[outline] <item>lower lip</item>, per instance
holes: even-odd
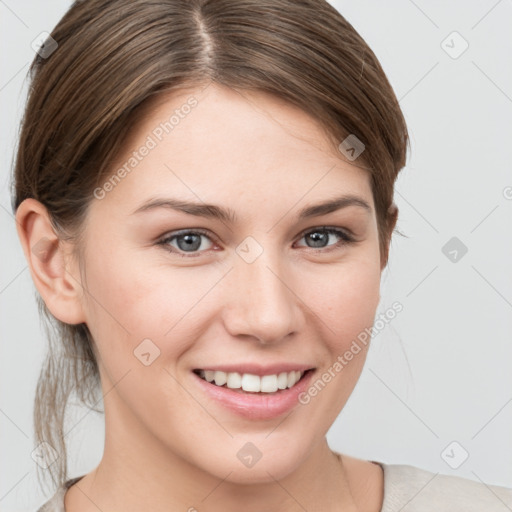
[[[253,420],[262,420],[275,418],[287,412],[300,403],[298,399],[299,395],[309,387],[314,370],[309,370],[303,376],[292,388],[288,388],[284,390],[279,390],[275,393],[246,393],[234,390],[230,388],[217,386],[203,379],[193,372],[192,373],[195,379],[203,391],[211,398],[226,408],[245,418]]]

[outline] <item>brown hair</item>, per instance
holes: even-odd
[[[387,252],[393,218],[388,209],[393,201],[394,182],[405,163],[409,141],[406,124],[394,92],[373,52],[348,21],[325,0],[87,0],[75,2],[50,34],[59,47],[50,55],[37,55],[30,69],[31,86],[20,133],[14,172],[13,212],[25,198],[35,198],[45,206],[58,237],[75,242],[76,255],[81,255],[81,227],[93,198],[93,190],[102,183],[131,128],[143,113],[149,99],[166,91],[214,82],[234,88],[264,91],[292,103],[318,120],[335,148],[352,133],[365,145],[365,150],[355,163],[370,174],[379,232],[382,259]],[[101,398],[101,386],[90,333],[86,324],[69,325],[55,319],[37,293],[38,308],[45,319],[49,350],[38,380],[34,409],[36,443],[45,441],[58,450],[60,458],[49,467],[54,486],[61,486],[68,477],[64,426],[64,418],[70,396],[74,392],[84,405],[92,408]]]

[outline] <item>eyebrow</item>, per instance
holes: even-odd
[[[159,208],[164,208],[179,211],[191,215],[221,220],[227,223],[236,223],[237,219],[236,213],[232,209],[222,207],[217,205],[187,201],[171,198],[154,198],[144,203],[131,213],[131,215],[152,210]],[[363,198],[353,195],[345,195],[321,203],[303,208],[298,215],[298,219],[300,220],[323,215],[345,208],[352,206],[361,207],[371,214],[372,208]]]

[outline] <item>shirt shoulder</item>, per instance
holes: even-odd
[[[386,464],[378,462],[382,467],[384,472],[384,494],[382,512],[397,512],[403,510],[403,512],[502,512],[508,509],[512,510],[512,489],[471,480],[461,477],[435,473],[411,465]]]
[[[66,481],[65,484],[58,488],[54,495],[37,510],[37,512],[65,512],[65,505],[64,500],[65,494],[68,488],[85,476],[86,475],[81,475],[83,476],[76,477]]]

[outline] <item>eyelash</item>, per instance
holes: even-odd
[[[312,233],[322,232],[339,236],[342,240],[335,244],[324,248],[305,247],[315,252],[330,252],[342,246],[351,244],[356,240],[352,237],[342,230],[333,227],[325,226],[321,226],[301,233],[299,240]],[[171,249],[168,243],[177,237],[189,234],[203,235],[210,239],[212,242],[216,243],[216,239],[212,238],[208,231],[199,228],[196,229],[185,230],[173,233],[158,241],[157,244],[163,246],[166,251],[181,257],[199,257],[203,252],[198,252],[184,253],[174,247]]]

